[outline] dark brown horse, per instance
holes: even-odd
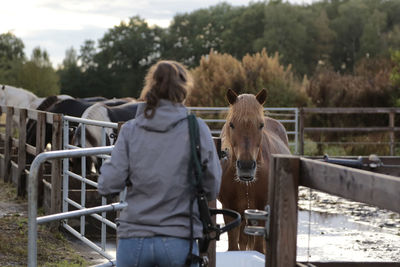
[[[266,205],[267,199],[269,171],[269,165],[271,154],[290,154],[287,135],[284,126],[278,121],[268,117],[264,116],[263,107],[266,97],[266,90],[262,89],[256,96],[251,94],[243,94],[238,96],[234,91],[228,89],[227,96],[230,107],[221,135],[222,149],[226,151],[227,157],[222,159],[221,162],[223,173],[219,200],[222,204],[223,208],[232,209],[238,211],[243,217],[245,209],[259,209],[264,210]],[[256,250],[265,254],[265,248],[262,237],[255,237],[244,234],[245,221],[242,221],[241,226],[232,230],[228,234],[229,245],[228,250]],[[226,221],[230,218],[224,218]]]

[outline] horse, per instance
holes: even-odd
[[[37,109],[41,104],[41,103],[47,99],[47,97],[39,97],[33,93],[25,89],[11,86],[7,85],[2,85],[0,91],[0,105],[16,107],[17,108],[33,109]],[[68,95],[58,95],[57,100],[69,99],[73,97]],[[17,116],[13,116],[14,125],[19,125],[19,119]],[[2,113],[1,108],[0,110],[0,116]]]
[[[135,99],[121,105],[109,106],[102,102],[97,103],[86,109],[81,118],[92,120],[112,122],[125,122],[134,118],[139,104]],[[89,124],[85,126],[85,147],[96,147],[102,145],[102,139],[100,127]],[[115,129],[105,128],[105,134],[106,136],[105,145],[113,145],[115,138],[112,138],[117,134]],[[72,139],[72,144],[76,146],[82,146],[81,140],[82,126],[83,125],[79,124]],[[89,172],[94,164],[96,173],[102,163],[95,157],[91,157],[90,161],[87,158],[87,169]],[[73,165],[76,166],[75,170],[79,170],[79,159],[74,159]]]
[[[18,108],[35,109],[40,105],[42,101],[46,99],[45,97],[39,97],[34,93],[22,88],[19,88],[7,85],[2,85],[0,91],[0,105],[18,107]],[[59,100],[65,99],[72,98],[71,96],[67,95],[58,95]]]
[[[278,121],[267,116],[264,116],[263,107],[267,94],[265,89],[261,90],[257,95],[249,94],[245,94],[237,95],[233,90],[229,89],[226,96],[230,106],[225,123],[220,134],[221,140],[221,149],[226,152],[226,156],[221,159],[222,175],[221,189],[218,198],[224,208],[239,211],[243,218],[245,209],[257,209],[264,210],[266,205],[267,199],[269,172],[269,164],[272,154],[290,154],[287,134],[283,125]],[[243,231],[246,223],[243,220],[240,226],[228,232],[228,250],[256,250],[265,254],[265,247],[262,237],[247,236]],[[225,223],[229,222],[229,217],[224,216]]]
[[[2,85],[0,91],[0,105],[8,106],[12,106],[20,108],[36,108],[36,101],[40,98],[37,96],[33,93],[25,89],[15,87],[7,85]]]

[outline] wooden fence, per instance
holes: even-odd
[[[341,134],[350,133],[364,134],[380,132],[381,133],[387,133],[389,137],[388,141],[378,142],[381,144],[389,147],[389,155],[394,156],[396,144],[395,139],[395,133],[400,132],[400,127],[395,126],[396,119],[395,115],[400,113],[400,108],[300,108],[299,113],[299,141],[300,145],[299,154],[304,156],[305,148],[304,150],[306,136],[311,134],[320,135],[326,133],[337,133]],[[366,127],[361,127],[356,125],[350,126],[344,126],[342,125],[338,126],[324,127],[313,125],[313,123],[309,121],[312,116],[321,115],[326,115],[331,117],[344,114],[349,115],[349,114],[361,116],[367,115],[370,116],[382,114],[388,116],[384,120],[388,124],[385,126],[370,125]],[[336,140],[336,141],[332,143],[338,144],[363,145],[368,145],[373,144],[364,142],[360,143],[354,142],[341,142]],[[318,139],[319,144],[330,144]],[[340,121],[340,119],[336,119],[336,121]]]
[[[0,133],[0,141],[3,147],[0,157],[0,174],[5,182],[11,182],[17,187],[17,196],[24,196],[27,191],[27,186],[26,179],[30,165],[30,158],[34,157],[45,150],[46,146],[45,142],[46,138],[46,124],[49,124],[51,128],[51,150],[62,150],[62,115],[39,111],[0,106],[2,113],[5,113],[5,131]],[[44,206],[46,214],[51,214],[60,212],[61,204],[61,160],[54,160],[49,164],[45,165],[41,172],[39,186],[39,205]],[[27,125],[29,120],[36,123],[36,145],[31,145],[27,143]]]
[[[270,165],[270,174],[268,200],[270,211],[269,237],[266,241],[267,245],[266,266],[271,267],[306,266],[323,266],[368,267],[399,266],[400,262],[395,263],[385,262],[370,262],[366,263],[358,262],[326,262],[296,263],[297,221],[298,186],[304,186],[330,194],[400,213],[400,178],[383,174],[336,165],[302,157],[282,155],[274,155]]]

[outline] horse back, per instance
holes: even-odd
[[[136,103],[128,103],[112,107],[107,107],[107,109],[108,115],[112,123],[113,122],[121,122],[121,121],[125,122],[131,119],[135,118],[138,106],[138,103],[134,102]]]
[[[82,101],[75,99],[66,99],[58,102],[52,107],[47,111],[55,113],[60,113],[65,115],[77,117],[81,117],[84,111],[89,107],[93,105],[93,103]]]
[[[270,149],[271,153],[282,154],[290,154],[289,144],[286,130],[282,123],[279,122],[279,121],[269,117],[265,117],[264,119],[265,123],[265,129],[263,133],[264,133],[269,141],[270,145]]]

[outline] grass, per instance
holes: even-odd
[[[26,266],[27,258],[27,237],[28,233],[27,228],[28,220],[25,212],[14,212],[8,213],[0,218],[0,266]],[[71,242],[65,238],[63,234],[57,230],[52,230],[46,225],[39,225],[38,230],[38,248],[37,258],[38,266],[53,266],[57,267],[68,266],[88,266],[89,264],[85,259],[77,254],[73,247]],[[25,200],[16,197],[15,189],[9,184],[0,181],[0,202],[10,204],[21,205],[25,204]]]

